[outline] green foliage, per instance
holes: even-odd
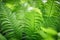
[[[7,40],[1,33],[0,35],[0,40]]]
[[[45,2],[42,0],[1,0],[0,3],[0,31],[1,35],[0,36],[0,40],[55,40],[59,39],[58,34],[59,31],[60,33],[60,28],[59,30],[60,26],[60,2],[56,0],[48,0]]]

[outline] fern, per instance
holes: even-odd
[[[60,2],[56,0],[48,0],[45,2],[42,0],[1,0],[0,3],[0,31],[1,35],[0,36],[0,40],[56,40],[59,38],[56,38],[60,36],[58,36],[58,32],[60,32],[60,28],[59,30],[60,26],[60,3],[59,5]]]

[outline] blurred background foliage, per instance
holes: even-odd
[[[60,0],[0,0],[0,40],[60,40]]]

